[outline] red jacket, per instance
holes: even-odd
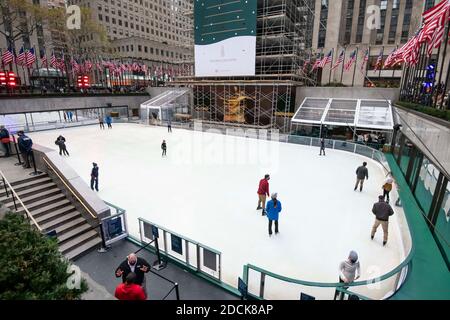
[[[132,284],[120,283],[116,288],[115,293],[115,297],[120,300],[146,300],[146,297],[144,291],[142,287],[136,284]]]
[[[269,194],[269,185],[268,180],[264,179],[261,179],[259,183],[259,187],[257,192],[260,196],[261,195],[267,194],[267,196],[271,196]]]

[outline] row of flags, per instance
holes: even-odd
[[[329,53],[322,58],[320,52],[312,66],[311,72],[319,68],[323,68],[327,65],[333,63],[333,54],[334,48]],[[349,59],[344,63],[343,67],[345,71],[349,71],[354,64],[356,63],[357,59],[358,50],[356,48],[350,55]],[[331,70],[334,70],[345,62],[345,50],[343,49],[340,53],[335,63],[331,66]],[[364,69],[369,59],[370,50],[367,49],[361,64],[361,70],[365,70]],[[303,67],[303,72],[306,73],[308,65],[312,62],[310,57],[309,59],[305,60]]]
[[[148,66],[145,64],[134,62],[130,63],[126,63],[114,61],[106,61],[101,58],[93,60],[87,59],[77,59],[71,56],[69,63],[73,74],[85,74],[96,71],[103,72],[106,68],[114,76],[120,76],[128,72],[141,72],[147,75],[152,75],[161,77],[166,76],[171,77],[183,75],[189,75],[190,72],[188,63],[181,66]],[[26,50],[22,47],[16,56],[10,47],[2,53],[1,60],[4,67],[15,62],[16,65],[28,68],[33,68],[33,65],[37,64],[37,59],[34,47]],[[66,62],[66,58],[63,51],[60,57],[57,57],[53,51],[49,61],[42,51],[40,55],[40,63],[42,68],[46,68],[50,67],[62,71],[67,71]]]
[[[424,43],[427,47],[426,53],[429,58],[432,54],[433,50],[440,47],[444,39],[446,25],[450,18],[450,0],[444,0],[435,6],[424,12],[422,16],[423,20],[422,25],[416,33],[406,44],[392,52],[386,59],[385,66],[393,66],[402,63],[412,66],[416,65],[420,59],[420,50]]]

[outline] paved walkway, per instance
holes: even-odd
[[[122,240],[114,244],[108,252],[104,253],[100,253],[93,251],[76,260],[75,264],[80,267],[82,271],[88,274],[97,283],[105,288],[110,294],[114,294],[115,287],[121,282],[121,278],[116,278],[114,273],[119,264],[126,259],[127,255],[138,250],[138,246],[131,242],[126,240]],[[169,263],[165,269],[155,272],[179,284],[180,300],[235,300],[239,298],[218,287],[178,267],[173,264]],[[149,300],[161,300],[166,296],[173,286],[172,284],[149,272],[146,277],[147,288]],[[145,259],[151,264],[156,260],[156,256],[146,250],[142,250],[137,255]],[[174,291],[167,296],[166,300],[175,300],[176,298]],[[100,298],[103,293],[99,291]],[[94,294],[93,298],[98,298]]]

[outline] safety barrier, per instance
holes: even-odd
[[[198,242],[183,236],[142,218],[139,218],[139,230],[141,243],[147,243],[157,251],[175,260],[187,268],[207,276],[215,280],[221,281],[222,274],[221,271],[221,252],[211,248]],[[156,242],[152,242],[156,239]]]

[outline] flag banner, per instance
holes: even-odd
[[[332,68],[333,71],[335,69],[344,62],[345,50],[342,50],[338,58],[338,59]]]
[[[12,63],[14,59],[14,55],[12,50],[13,49],[9,48],[3,52],[2,55],[2,64],[5,66]]]
[[[357,50],[353,51],[349,59],[345,65],[344,68],[345,71],[349,71],[351,68],[353,64],[356,60],[357,56],[357,51],[355,51]]]
[[[320,68],[323,68],[328,64],[332,62],[332,55],[333,51],[331,49],[330,51],[322,60],[319,65]]]

